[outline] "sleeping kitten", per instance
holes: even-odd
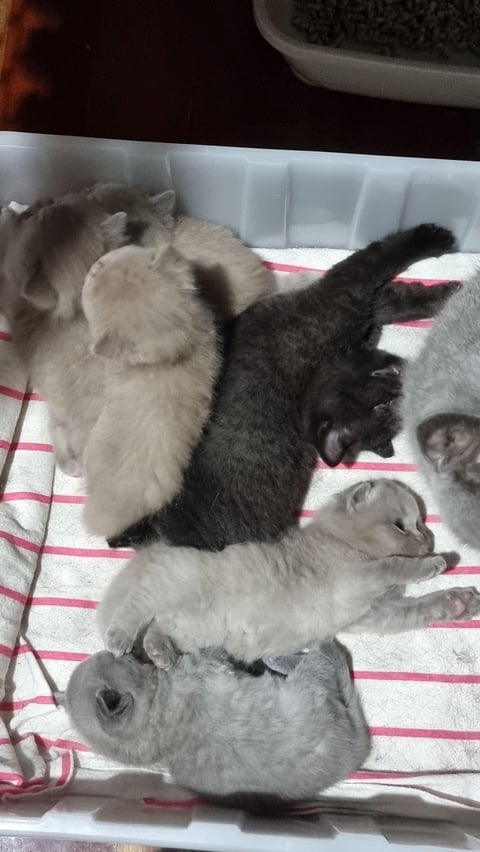
[[[170,501],[181,488],[183,473],[209,413],[212,392],[218,366],[215,326],[211,310],[198,295],[190,263],[170,247],[159,251],[135,246],[126,246],[104,255],[89,271],[82,294],[82,306],[89,325],[94,353],[105,359],[105,403],[87,442],[85,454],[87,501],[84,517],[88,530],[109,537],[157,507]]]
[[[403,597],[406,584],[432,578],[448,566],[442,555],[430,556],[433,537],[422,521],[417,498],[407,487],[393,480],[381,479],[354,485],[331,499],[306,528],[290,530],[279,542],[236,544],[216,553],[157,544],[143,550],[121,569],[105,592],[98,611],[98,623],[107,649],[116,655],[129,652],[147,627],[155,619],[156,629],[169,636],[181,652],[191,652],[203,647],[220,646],[235,658],[250,663],[261,657],[297,651],[315,640],[329,639],[341,631],[389,633],[419,628],[435,621],[469,618],[480,612],[480,593],[473,589],[451,589],[416,598]],[[166,651],[164,665],[171,664]]]
[[[423,349],[406,371],[403,395],[403,417],[420,469],[426,477],[443,518],[460,540],[473,546],[480,547],[480,291],[480,273],[477,273],[452,299],[440,313],[425,342]]]
[[[181,215],[176,217],[168,228],[158,226],[156,222],[148,222],[144,214],[141,221],[136,227],[129,219],[125,219],[125,230],[123,234],[120,221],[117,237],[120,246],[123,242],[137,242],[141,238],[142,245],[157,247],[171,245],[182,255],[193,264],[196,285],[219,318],[226,320],[236,316],[256,301],[275,292],[276,288],[274,273],[265,266],[260,257],[248,247],[226,227]],[[89,195],[103,201],[105,191],[102,186],[91,189]],[[124,204],[122,196],[118,190],[115,197],[116,209],[128,209]]]
[[[393,282],[389,279],[415,261],[453,249],[454,240],[450,232],[433,225],[423,225],[374,243],[334,266],[322,279],[304,289],[270,297],[244,311],[231,326],[227,338],[225,367],[217,391],[213,414],[185,476],[183,491],[170,505],[109,542],[112,546],[141,544],[159,537],[172,544],[219,550],[233,542],[273,539],[295,522],[296,513],[304,499],[318,453],[330,464],[337,464],[349,450],[366,447],[362,441],[367,435],[367,448],[390,448],[392,433],[385,434],[385,411],[377,411],[381,434],[370,437],[375,428],[375,416],[366,429],[365,418],[332,416],[331,399],[337,368],[343,379],[347,362],[355,373],[357,361],[362,376],[374,374],[378,366],[374,360],[368,366],[368,353],[378,341],[382,323],[434,314],[456,287],[455,283],[430,288]],[[362,406],[363,384],[356,389],[356,400]],[[387,402],[380,396],[371,407]],[[325,409],[322,389],[325,385]]]
[[[57,202],[41,202],[19,215],[3,210],[0,231],[0,310],[6,315],[19,355],[27,367],[32,385],[47,398],[56,461],[66,474],[81,476],[83,453],[88,436],[98,417],[103,402],[104,382],[103,362],[89,352],[90,337],[87,323],[80,309],[80,295],[88,269],[113,244],[117,246],[119,225],[125,231],[125,221],[137,223],[141,216],[156,222],[156,231],[171,224],[169,217],[175,199],[172,192],[148,199],[131,188],[107,185],[102,188],[102,201],[87,200],[83,193]],[[119,196],[130,213],[109,214]]]
[[[167,768],[176,783],[218,800],[222,796],[224,805],[260,808],[267,804],[310,798],[346,777],[366,760],[370,744],[363,713],[343,654],[334,643],[326,643],[312,650],[285,680],[267,673],[254,677],[234,667],[223,652],[208,651],[176,658],[174,667],[169,672],[129,655],[117,659],[107,652],[97,653],[74,669],[66,694],[66,706],[74,726],[96,752],[137,767]],[[147,649],[155,662],[157,648],[163,648],[169,641],[151,629]]]

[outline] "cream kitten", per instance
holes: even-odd
[[[106,381],[104,406],[87,442],[85,464],[87,484],[86,525],[91,531],[108,537],[171,500],[181,489],[183,474],[209,413],[212,391],[219,364],[215,323],[210,309],[198,295],[190,263],[171,247],[159,251],[126,245],[103,256],[88,272],[82,294],[82,306],[90,328],[93,352],[105,359]]]
[[[274,274],[263,263],[260,257],[243,243],[228,229],[222,226],[180,215],[175,222],[171,236],[172,244],[178,251],[194,264],[197,285],[201,288],[210,304],[223,319],[231,319],[265,296],[272,295],[276,290]]]
[[[451,589],[416,598],[404,597],[405,585],[433,577],[448,567],[444,557],[431,554],[433,537],[422,521],[418,500],[410,490],[394,480],[381,479],[359,483],[336,496],[320,510],[314,521],[302,529],[292,529],[279,542],[234,544],[219,553],[155,544],[139,552],[120,572],[107,589],[98,611],[98,621],[107,649],[116,654],[127,653],[150,622],[171,638],[180,651],[187,652],[210,646],[222,647],[235,658],[248,662],[267,656],[298,650],[311,642],[332,637],[339,631],[395,632],[418,628],[438,620],[465,619],[480,612],[480,593],[475,589]],[[163,663],[169,665],[168,648]]]

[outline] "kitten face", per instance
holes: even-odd
[[[194,307],[195,288],[190,264],[170,246],[161,251],[130,245],[113,250],[102,257],[92,266],[86,278],[82,294],[82,306],[90,326],[94,353],[109,358],[117,358],[130,365],[156,363],[175,360],[188,352],[191,346],[192,324],[192,311]]]
[[[478,487],[480,492],[480,419],[474,416],[454,413],[443,413],[431,417],[422,422],[417,429],[417,437],[423,455],[433,466],[439,475],[445,477],[452,477],[468,486],[472,490]]]
[[[423,507],[418,497],[408,488],[396,480],[379,479],[358,483],[337,496],[340,510],[347,514],[349,523],[360,540],[368,543],[368,550],[378,558],[391,555],[422,556],[433,551],[433,535],[423,522]]]
[[[66,706],[78,730],[93,747],[111,754],[119,737],[128,740],[130,734],[134,735],[145,724],[153,692],[146,687],[147,682],[159,676],[151,663],[142,663],[130,653],[118,659],[107,651],[97,653],[80,664],[73,672],[66,691]]]
[[[397,403],[401,389],[402,359],[381,350],[360,349],[346,357],[339,357],[333,363],[329,383],[324,376],[316,377],[308,390],[306,416],[308,433],[312,442],[325,462],[333,468],[345,457],[352,461],[360,451],[371,451],[386,459],[394,455],[392,439],[400,429],[400,420]]]

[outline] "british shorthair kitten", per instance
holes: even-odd
[[[277,542],[235,544],[215,553],[157,543],[140,551],[117,575],[106,590],[98,610],[98,623],[107,649],[117,655],[130,652],[152,623],[182,652],[192,652],[204,647],[222,647],[236,659],[250,664],[259,658],[298,651],[313,641],[333,638],[340,631],[388,633],[416,629],[434,621],[469,618],[480,612],[480,593],[474,589],[450,589],[411,599],[404,596],[406,584],[428,579],[444,571],[448,564],[442,556],[431,555],[434,538],[423,522],[418,499],[407,487],[393,480],[380,479],[356,484],[327,502],[308,526],[293,529]],[[158,664],[171,665],[170,649],[158,650]]]
[[[360,702],[352,682],[345,655],[334,643],[325,643],[308,654],[285,679],[266,672],[256,677],[238,669],[223,651],[211,651],[176,657],[175,664],[168,672],[133,654],[117,659],[107,652],[99,652],[80,664],[73,672],[66,693],[66,708],[75,727],[95,751],[131,766],[168,769],[175,782],[228,806],[265,811],[265,807],[280,807],[287,801],[311,798],[359,768],[369,753],[370,741]],[[156,648],[164,646],[165,638],[152,629],[146,651],[156,660]]]
[[[171,192],[150,198],[131,188],[109,184],[96,187],[100,200],[81,193],[55,201],[40,202],[19,215],[7,210],[2,211],[0,230],[0,309],[8,319],[13,339],[20,357],[28,369],[31,384],[47,398],[55,460],[65,473],[78,477],[83,472],[83,453],[88,436],[98,417],[103,400],[103,363],[89,352],[89,330],[80,307],[80,297],[86,274],[93,263],[111,247],[118,245],[118,229],[128,223],[138,223],[143,217],[148,223],[156,222],[156,233],[164,227],[170,228],[174,196]],[[128,208],[128,214],[115,207],[117,202]]]
[[[93,352],[105,364],[105,389],[102,409],[88,439],[85,452],[87,498],[85,517],[87,528],[94,533],[108,537],[118,532],[153,509],[170,501],[181,488],[183,474],[209,413],[213,388],[219,364],[215,324],[212,312],[197,292],[191,264],[171,247],[156,250],[130,245],[111,251],[95,263],[87,275],[82,294],[82,306],[89,325]]]
[[[402,414],[420,468],[428,482],[444,521],[463,543],[480,548],[480,272],[465,283],[461,291],[455,294],[437,317],[417,358],[408,365],[405,374],[403,393]]]

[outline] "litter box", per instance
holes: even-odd
[[[291,23],[294,0],[253,0],[255,18],[258,28],[265,39],[284,56],[294,74],[307,83],[336,90],[375,97],[440,105],[476,108],[480,107],[480,66],[449,65],[436,61],[434,57],[426,60],[391,58],[376,55],[370,53],[311,44],[304,40]]]
[[[4,132],[0,134],[0,201],[28,203],[45,194],[55,195],[98,180],[125,181],[151,191],[175,188],[180,209],[191,215],[227,224],[252,246],[276,248],[314,245],[353,250],[392,230],[432,220],[454,229],[463,252],[480,252],[480,163],[407,159],[342,154],[211,147],[51,136]],[[480,849],[480,813],[446,798],[427,803],[409,786],[377,788],[379,793],[358,801],[330,799],[319,813],[298,812],[277,820],[255,817],[238,811],[218,809],[198,803],[170,802],[168,806],[150,806],[146,801],[126,801],[106,796],[50,793],[41,797],[11,797],[0,805],[0,835],[24,835],[128,843],[216,852],[314,852],[366,850]]]

